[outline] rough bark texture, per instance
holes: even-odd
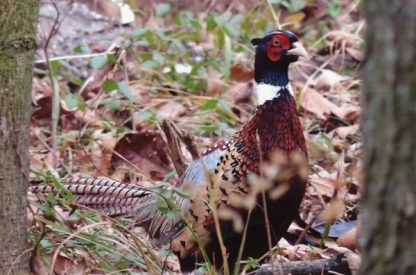
[[[28,274],[29,268],[27,248],[27,227],[26,218],[28,175],[28,139],[31,96],[31,75],[33,54],[35,46],[35,34],[39,2],[35,0],[22,1],[2,0],[0,4],[0,236],[1,240],[0,259],[0,274]]]
[[[366,16],[368,21],[367,32],[367,60],[364,71],[364,81],[365,85],[363,125],[364,137],[364,192],[362,208],[362,239],[363,257],[361,274],[416,274],[416,109],[416,0],[393,1],[387,0],[369,0],[364,2]]]

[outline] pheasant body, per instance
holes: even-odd
[[[183,214],[169,218],[158,210],[160,197],[156,193],[142,187],[129,185],[109,180],[69,180],[67,189],[76,195],[79,203],[99,210],[110,215],[134,215],[137,220],[145,224],[150,236],[158,246],[170,244],[172,251],[178,255],[183,269],[191,270],[197,262],[203,260],[197,242],[203,245],[208,255],[219,269],[223,265],[215,224],[214,211],[218,215],[221,233],[228,255],[229,264],[234,265],[242,239],[242,227],[238,228],[233,217],[247,225],[247,241],[243,251],[243,259],[249,257],[258,258],[269,250],[269,240],[274,246],[284,233],[297,214],[298,208],[303,198],[306,186],[306,178],[296,160],[301,156],[306,166],[307,152],[304,137],[288,77],[288,66],[304,53],[296,37],[291,32],[275,31],[260,39],[252,40],[256,47],[255,78],[257,85],[258,106],[252,118],[234,135],[218,142],[204,151],[201,158],[192,162],[175,186],[188,195],[190,199],[174,195],[174,199]],[[259,187],[264,168],[273,163],[286,176],[275,176],[269,179],[265,187]],[[279,195],[275,192],[283,188],[284,192]],[[271,241],[267,237],[267,231],[271,232]],[[183,218],[190,224],[191,228],[185,223]],[[275,164],[275,158],[279,159],[279,163]],[[269,229],[265,228],[269,220]]]

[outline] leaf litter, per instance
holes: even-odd
[[[59,61],[55,74],[61,88],[60,132],[58,152],[50,152],[50,123],[52,94],[47,75],[41,65],[37,65],[33,81],[33,107],[31,137],[31,178],[35,181],[52,170],[62,176],[106,176],[139,184],[174,183],[178,178],[157,126],[164,118],[174,121],[178,129],[193,135],[194,143],[201,149],[238,130],[249,118],[255,107],[253,97],[253,52],[247,40],[253,36],[250,21],[264,27],[267,12],[260,6],[250,9],[248,1],[240,4],[217,13],[201,10],[187,13],[174,6],[168,9],[166,18],[144,15],[126,28],[126,34],[117,34],[117,40],[126,50],[124,62],[109,56],[102,66]],[[295,245],[289,236],[279,242],[279,255],[288,260],[306,260],[327,258],[346,252],[355,266],[360,257],[357,249],[359,205],[361,178],[361,137],[359,124],[361,83],[358,77],[360,65],[363,60],[362,19],[357,7],[349,1],[340,1],[340,18],[325,12],[327,1],[317,1],[315,5],[307,4],[302,8],[273,6],[282,9],[286,23],[291,30],[301,34],[300,38],[310,50],[311,60],[299,62],[290,72],[310,154],[310,173],[308,189],[300,210],[300,216],[305,224],[292,224],[289,232],[297,238],[311,221],[311,230],[307,231],[300,243]],[[129,239],[135,231],[146,242],[145,233],[131,221],[126,220],[129,229],[118,231],[109,226],[93,230],[100,240],[95,242],[90,236],[66,244],[55,260],[54,271],[58,273],[106,273],[124,269],[142,271],[146,263],[160,264],[166,260],[174,272],[179,270],[175,256],[161,256],[153,247],[147,259]],[[39,252],[33,259],[34,271],[40,274],[48,273],[54,250],[63,236],[70,233],[69,228],[59,228],[73,215],[79,216],[83,226],[108,220],[117,228],[112,219],[89,211],[86,216],[78,211],[73,213],[64,202],[63,208],[40,205],[32,216],[32,239]],[[109,252],[102,238],[112,232],[121,239],[117,247],[129,246],[128,251],[140,254],[144,261],[128,259],[118,252]],[[224,79],[222,41],[224,34],[232,37],[233,56],[228,79]],[[325,223],[341,225],[341,232],[326,238],[322,244],[322,230],[317,229]],[[67,212],[63,219],[45,221],[40,213]],[[93,51],[106,50],[98,46],[85,35],[86,44],[76,45]],[[248,20],[229,25],[219,25],[232,20],[237,10]],[[52,166],[52,154],[57,154],[61,164],[56,168]],[[214,30],[207,31],[203,25],[215,18]],[[326,24],[325,28],[311,28],[318,24],[316,15]],[[52,56],[66,56],[74,52],[54,51]],[[192,159],[182,144],[182,150],[188,161]],[[264,33],[263,27],[258,27],[257,35]],[[178,65],[187,64],[185,69],[177,70]],[[93,82],[83,82],[90,76]],[[45,18],[41,14],[40,27]],[[110,38],[104,34],[102,41]],[[102,247],[95,251],[93,246]]]

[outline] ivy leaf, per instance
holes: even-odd
[[[107,79],[103,82],[102,86],[104,91],[108,93],[113,91],[118,89],[118,84],[115,80],[111,79]]]
[[[167,14],[170,10],[171,7],[169,3],[162,3],[158,4],[155,8],[156,16],[161,17],[162,17]]]
[[[123,81],[117,83],[118,90],[127,98],[132,101],[135,101],[136,99],[136,97],[132,94],[128,85],[128,84]]]
[[[71,109],[77,107],[79,103],[79,99],[73,94],[71,93],[66,93],[66,94],[64,99],[67,106],[67,107]]]
[[[212,99],[208,101],[200,108],[200,111],[207,111],[214,110],[216,107],[218,103],[218,100],[216,99]]]
[[[107,63],[108,62],[108,58],[107,55],[100,55],[95,57],[90,60],[90,66],[95,69],[100,69],[104,67]]]

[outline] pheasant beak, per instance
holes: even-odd
[[[308,55],[305,49],[300,43],[301,42],[295,42],[291,45],[293,45],[293,48],[287,51],[288,56],[289,55],[302,56],[308,59]]]

